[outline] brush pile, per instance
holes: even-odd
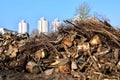
[[[112,27],[107,21],[103,21],[91,19],[84,21],[70,21],[66,20],[64,26],[61,26],[57,32],[49,34],[50,35],[41,34],[38,36],[32,37],[28,37],[28,35],[27,34],[21,35],[5,34],[0,37],[0,79],[6,79],[14,80],[23,79],[32,80],[30,79],[37,80],[37,79],[48,80],[77,80],[120,80],[120,32]]]

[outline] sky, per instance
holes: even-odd
[[[120,0],[0,0],[0,27],[3,27],[11,30],[18,31],[18,24],[21,20],[25,19],[24,20],[29,23],[29,33],[33,32],[32,31],[32,30],[37,29],[37,23],[40,18],[44,16],[49,22],[50,27],[51,26],[51,22],[56,18],[57,18],[61,21],[68,19],[70,19],[74,18],[76,10],[81,3],[86,2],[88,3],[91,8],[91,14],[96,13],[104,16],[108,18],[109,19],[111,24],[116,27],[120,25]]]

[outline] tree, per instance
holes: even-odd
[[[109,18],[104,15],[100,14],[96,12],[94,12],[94,16],[97,20],[98,19],[102,21],[106,21],[109,22],[110,21]]]
[[[89,5],[87,4],[89,3],[84,2],[83,3],[79,5],[79,6],[76,10],[76,14],[77,18],[79,18],[81,20],[85,20],[89,18],[90,16],[90,11],[91,9]]]
[[[39,35],[39,33],[37,29],[34,29],[31,34],[32,37]]]

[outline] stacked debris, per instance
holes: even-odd
[[[108,23],[109,22],[90,19],[91,20],[81,21],[70,21],[66,20],[65,23],[64,27],[59,28],[58,32],[47,35],[42,34],[31,38],[25,35],[21,37],[17,35],[9,34],[2,35],[0,39],[1,43],[0,44],[0,71],[1,79],[11,79],[13,80],[20,79],[22,75],[22,79],[36,79],[51,80],[55,79],[59,80],[63,79],[64,80],[72,80],[76,79],[81,80],[119,80],[120,78],[120,36],[119,31],[115,29]],[[11,74],[5,74],[6,72],[7,71]],[[14,77],[14,74],[18,74],[16,75]]]
[[[7,70],[11,68],[15,68],[14,67],[16,63],[17,62],[15,62],[18,56],[19,51],[19,47],[23,46],[25,42],[25,39],[26,41],[29,36],[28,34],[16,34],[18,35],[10,33],[7,33],[0,36],[0,70]]]

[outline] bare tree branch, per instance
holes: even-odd
[[[91,9],[89,5],[85,2],[83,2],[83,3],[79,5],[79,6],[76,10],[76,15],[80,20],[84,20],[88,19],[89,16],[90,18],[90,11]]]

